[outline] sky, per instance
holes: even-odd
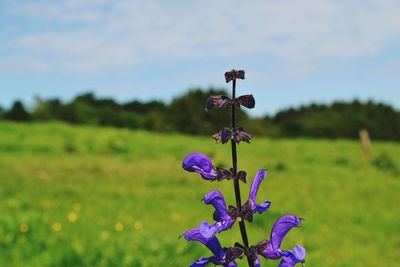
[[[170,101],[190,88],[229,87],[224,81],[224,72],[233,69],[242,69],[246,71],[246,79],[238,82],[238,94],[253,93],[257,104],[251,115],[273,114],[283,108],[312,103],[330,103],[337,100],[348,101],[355,99],[380,101],[400,109],[400,0],[286,0],[240,1],[232,0],[210,1],[160,1],[128,1],[78,0],[38,1],[0,0],[0,106],[9,107],[14,100],[19,99],[32,106],[36,95],[45,98],[59,97],[66,102],[81,92],[93,91],[100,97],[111,97],[121,102],[126,102],[134,99]]]

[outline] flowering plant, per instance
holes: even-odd
[[[207,193],[202,200],[207,204],[211,204],[215,210],[213,215],[214,223],[210,224],[205,220],[197,227],[186,231],[183,235],[187,241],[196,241],[206,246],[213,253],[211,257],[198,259],[192,263],[190,267],[202,267],[209,263],[230,267],[237,267],[236,260],[246,257],[250,267],[260,267],[260,256],[269,259],[281,259],[279,267],[291,267],[299,263],[304,263],[306,253],[305,248],[298,244],[291,250],[280,250],[281,243],[288,231],[301,225],[302,219],[294,215],[282,215],[275,223],[272,228],[269,240],[263,240],[254,245],[249,245],[245,221],[252,223],[254,214],[261,214],[270,208],[271,202],[267,201],[257,203],[256,196],[262,181],[267,175],[267,171],[262,169],[258,171],[253,180],[250,189],[248,200],[242,204],[240,192],[240,181],[246,183],[247,175],[246,171],[238,171],[237,164],[237,154],[236,145],[241,142],[249,143],[253,136],[245,131],[242,127],[236,127],[236,108],[243,106],[247,108],[254,108],[255,101],[252,95],[245,95],[235,98],[236,79],[245,79],[245,72],[241,70],[233,70],[225,73],[226,83],[232,82],[232,98],[225,96],[210,96],[206,103],[206,112],[216,108],[224,108],[231,107],[231,128],[226,127],[212,136],[216,141],[224,144],[230,141],[232,156],[232,168],[228,169],[214,166],[212,162],[205,154],[198,152],[191,153],[185,157],[182,163],[182,168],[189,172],[197,172],[204,180],[211,181],[233,180],[236,203],[235,207],[231,205],[227,207],[223,194],[217,190],[213,190]],[[236,242],[233,247],[223,248],[216,236],[220,232],[231,229],[237,220],[238,222],[243,244]]]

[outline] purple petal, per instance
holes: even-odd
[[[208,239],[214,237],[217,232],[217,227],[214,225],[209,225],[208,222],[204,221],[203,221],[200,226],[199,229],[200,229],[200,233],[204,238]]]
[[[205,265],[209,263],[212,262],[212,259],[210,258],[201,258],[197,260],[190,265],[190,267],[202,267],[207,266]]]
[[[261,266],[260,262],[260,258],[261,257],[257,256],[254,262],[254,267],[260,267]]]
[[[223,258],[225,254],[223,248],[222,248],[220,243],[216,237],[215,236],[209,239],[206,238],[201,235],[199,228],[193,228],[184,233],[184,238],[189,241],[196,241],[208,247],[217,258]]]
[[[303,263],[306,255],[306,251],[305,248],[300,245],[296,245],[294,249],[287,251],[281,251],[281,255],[283,256],[282,260],[279,265],[278,267],[292,267],[298,263],[301,262]]]
[[[235,221],[228,216],[226,216],[226,217],[218,221],[214,224],[210,225],[206,222],[202,222],[202,223],[199,228],[202,236],[207,239],[213,238],[216,234],[217,233],[224,231],[231,228]]]
[[[279,249],[282,241],[288,231],[294,227],[299,227],[301,223],[301,219],[294,215],[284,215],[277,220],[272,228],[270,238],[271,244],[274,250],[275,249]]]
[[[229,262],[227,266],[228,267],[237,267],[237,265],[235,261],[231,261],[233,262]]]
[[[216,171],[213,168],[212,162],[211,161],[206,155],[199,152],[194,152],[192,153],[191,153],[185,157],[182,163],[182,168],[190,172],[196,172],[200,174],[203,178],[208,180],[212,180],[216,179],[217,175]]]
[[[270,207],[271,203],[270,201],[265,201],[264,203],[258,204],[256,205],[256,209],[258,213],[262,214],[265,211]]]
[[[205,246],[208,240],[201,235],[198,228],[192,228],[184,233],[183,236],[187,241],[196,241],[201,243]]]
[[[270,241],[266,241],[266,244],[262,251],[259,251],[259,255],[260,254],[266,258],[269,259],[276,259],[281,258],[282,255],[280,254],[278,250],[273,248]]]
[[[205,204],[209,204],[213,205],[218,216],[218,218],[223,218],[227,216],[227,212],[226,205],[224,198],[221,192],[217,190],[212,190],[214,191],[211,191],[204,196],[203,200]]]
[[[214,256],[215,257],[205,258],[201,258],[191,264],[190,267],[203,267],[207,265],[208,263],[212,263],[215,265],[222,265],[228,267],[237,267],[237,265],[235,261],[234,261],[227,263],[226,262],[225,258],[218,258]]]
[[[252,182],[252,183],[249,195],[249,199],[253,212],[257,211],[260,213],[264,212],[267,208],[268,209],[271,203],[267,201],[261,204],[257,205],[256,200],[256,196],[261,182],[265,177],[267,174],[266,170],[260,169],[254,178]]]

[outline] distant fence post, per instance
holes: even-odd
[[[359,135],[361,143],[363,154],[366,159],[369,159],[371,155],[371,142],[369,134],[367,130],[366,129],[362,129],[359,131]]]

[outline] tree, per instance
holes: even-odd
[[[304,136],[311,137],[336,138],[347,138],[354,139],[358,138],[360,129],[366,129],[373,139],[388,140],[400,140],[400,113],[387,105],[374,103],[371,101],[365,103],[355,100],[351,103],[339,102],[335,102],[330,105],[319,105],[313,104],[295,109],[292,108],[278,112],[273,119],[273,123],[279,128],[282,135],[290,137]]]
[[[35,97],[35,106],[32,113],[32,119],[35,120],[45,121],[52,120],[60,120],[63,107],[63,106],[60,100],[56,98],[54,99],[45,100],[39,97]]]
[[[9,120],[18,121],[27,121],[31,120],[31,116],[30,115],[25,109],[21,101],[15,101],[13,104],[12,108],[7,112],[5,114],[5,118]]]
[[[4,117],[4,113],[5,113],[4,109],[0,106],[0,119],[1,121]]]

